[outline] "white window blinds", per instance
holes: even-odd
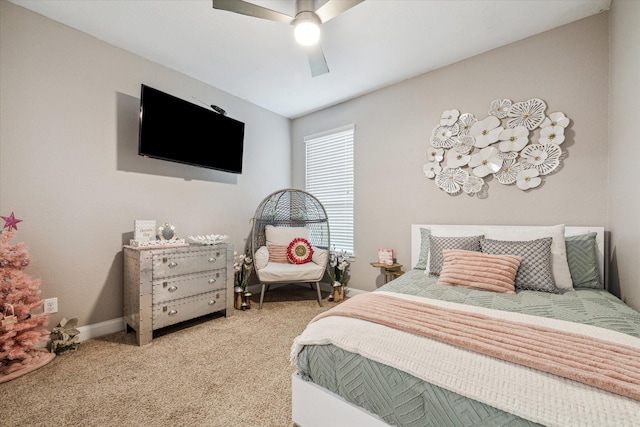
[[[354,124],[308,136],[303,139],[306,145],[306,190],[317,198],[323,204],[329,219],[331,246],[338,250],[344,250],[354,255]]]

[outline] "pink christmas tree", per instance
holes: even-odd
[[[0,383],[9,380],[38,368],[52,360],[55,355],[44,348],[50,333],[44,328],[48,321],[48,315],[41,312],[34,315],[33,311],[41,307],[43,302],[40,298],[40,280],[32,278],[24,272],[30,261],[25,244],[21,242],[11,246],[10,242],[14,235],[12,228],[17,231],[16,224],[22,220],[16,220],[12,212],[11,217],[1,217],[5,222],[5,228],[9,231],[1,230],[0,236]]]

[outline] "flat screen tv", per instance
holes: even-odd
[[[239,174],[242,174],[243,156],[244,123],[233,119],[214,111],[186,101],[143,84],[141,88],[139,139],[138,154],[142,156],[170,161]]]

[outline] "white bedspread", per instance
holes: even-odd
[[[291,362],[295,366],[297,355],[305,345],[321,344],[333,344],[343,349],[407,372],[428,382],[467,397],[535,422],[551,426],[640,426],[640,402],[576,382],[513,363],[503,361],[437,341],[362,320],[336,316],[331,316],[312,323],[294,341],[291,353]],[[423,301],[430,304],[554,328],[640,348],[640,339],[613,331],[581,324],[521,314],[488,309],[406,295],[392,294],[396,297]]]

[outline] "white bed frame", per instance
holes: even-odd
[[[313,383],[304,380],[295,371],[292,375],[292,420],[299,427],[383,427],[389,425],[377,416],[359,407],[348,402],[339,396]],[[412,224],[411,229],[411,266],[415,265],[419,258],[421,243],[421,228],[436,228],[440,230],[454,230],[468,232],[470,236],[482,234],[492,229],[522,229],[531,230],[541,227],[535,226],[497,226],[475,225],[438,225]],[[570,236],[593,232],[597,233],[596,240],[598,251],[598,258],[600,278],[605,285],[607,284],[605,257],[606,252],[604,227],[590,226],[577,227],[567,226],[565,230],[565,236]]]

